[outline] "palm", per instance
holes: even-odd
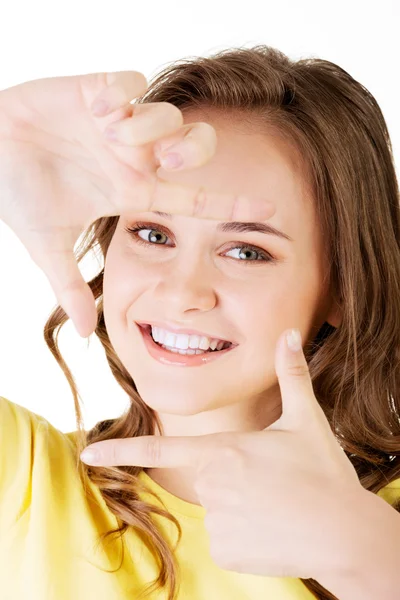
[[[101,120],[93,116],[88,107],[102,86],[94,85],[86,91],[86,101],[80,92],[79,77],[60,77],[51,79],[28,82],[5,91],[14,95],[11,118],[13,123],[12,136],[0,134],[0,181],[13,183],[9,186],[13,191],[13,211],[21,226],[28,221],[31,231],[67,231],[70,226],[72,236],[79,233],[98,217],[119,214],[125,208],[132,208],[129,198],[136,194],[135,189],[143,183],[154,184],[156,167],[153,151],[153,143],[135,147],[111,145],[104,139],[103,132],[108,123],[126,118],[132,114],[132,106],[129,104]],[[97,76],[91,76],[95,85]]]

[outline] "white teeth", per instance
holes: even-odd
[[[166,335],[163,341],[164,344],[168,346],[175,347],[176,336],[173,334],[169,332],[166,332]]]
[[[208,338],[204,336],[203,335],[200,339],[199,349],[208,350],[210,346],[211,340]]]
[[[184,355],[204,354],[206,351],[201,350],[197,349],[189,349],[185,350],[169,347],[162,345],[163,348],[168,350],[174,353],[178,353]]]
[[[211,339],[205,336],[182,334],[175,334],[166,330],[151,325],[152,336],[154,340],[160,344],[179,350],[195,349],[208,350],[209,348],[212,350],[221,350],[225,343],[226,342],[215,339]]]
[[[194,335],[188,336],[189,338],[189,348],[194,349],[198,349],[200,345],[200,336]]]

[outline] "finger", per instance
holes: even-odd
[[[110,124],[105,130],[104,134],[107,139],[111,131],[116,137],[110,142],[132,146],[141,146],[155,142],[153,149],[154,155],[160,163],[160,158],[171,152],[179,154],[184,159],[179,169],[199,167],[208,162],[215,153],[217,145],[217,137],[215,129],[208,123],[202,122],[183,125],[183,116],[178,108],[168,103],[148,104],[136,105],[132,107],[132,114]]]
[[[86,338],[94,331],[97,325],[97,311],[94,297],[90,288],[83,278],[73,253],[73,247],[68,247],[59,236],[53,235],[54,247],[43,245],[43,236],[38,236],[37,240],[32,244],[30,242],[26,243],[30,256],[47,277],[59,303],[73,322],[78,334]],[[60,243],[65,246],[60,248]]]
[[[136,98],[144,94],[148,87],[148,83],[145,77],[142,73],[135,71],[122,71],[120,72],[102,73],[90,74],[81,76],[81,84],[84,92],[89,88],[91,94],[93,89],[100,88],[101,90],[92,103],[91,108],[92,114],[98,117],[104,116],[118,109],[122,108]]]
[[[183,126],[173,135],[159,140],[154,146],[154,153],[162,167],[168,169],[168,166],[163,163],[162,159],[170,153],[175,153],[182,157],[182,165],[174,169],[175,172],[183,169],[199,167],[205,164],[214,156],[217,146],[217,137],[215,129],[207,123],[201,122],[188,124]]]
[[[265,220],[271,218],[275,211],[275,204],[262,197],[247,197],[228,193],[215,192],[202,188],[185,186],[184,185],[157,179],[152,182],[142,180],[137,182],[128,189],[124,187],[123,194],[112,198],[112,204],[118,207],[119,214],[126,213],[128,217],[131,212],[133,217],[135,212],[158,211],[192,217],[228,221],[244,221]]]
[[[171,135],[181,128],[183,124],[183,116],[180,110],[172,104],[165,102],[156,103],[138,104],[132,106],[132,116],[114,122],[107,127],[105,131],[105,137],[111,131],[115,132],[116,142],[130,146],[141,145],[158,140],[160,138]]]
[[[310,409],[317,403],[314,393],[308,365],[303,351],[300,331],[297,338],[293,331],[299,330],[287,330],[279,337],[276,347],[275,362],[275,366],[281,392],[282,406],[282,415],[274,424],[266,429],[296,429],[305,424],[309,425],[312,414]],[[287,343],[287,334],[291,335],[290,339],[298,344],[298,349],[292,350]]]
[[[158,468],[169,468],[189,466],[196,466],[199,462],[204,451],[207,446],[207,438],[211,436],[181,437],[147,436],[143,436],[135,438],[107,440],[89,445],[81,455],[83,462],[105,466],[136,466]],[[89,450],[96,453],[96,458],[86,454]]]

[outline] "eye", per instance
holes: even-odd
[[[149,248],[157,246],[166,246],[162,239],[168,238],[168,231],[161,226],[153,227],[153,224],[137,222],[135,226],[125,228],[125,231],[131,235],[134,242],[140,244]],[[255,246],[244,243],[246,242],[240,243],[236,242],[236,245],[231,247],[227,252],[231,252],[235,250],[240,250],[239,255],[247,257],[247,259],[228,257],[233,260],[247,265],[250,264],[266,262],[271,263],[278,263],[277,259],[267,252]],[[257,255],[259,256],[248,261],[249,254]],[[143,237],[138,235],[143,232]]]
[[[272,256],[257,248],[252,246],[246,245],[242,245],[240,246],[236,246],[230,249],[229,252],[235,251],[236,250],[240,250],[239,255],[246,256],[250,259],[249,254],[258,255],[258,258],[251,260],[242,259],[242,262],[246,262],[246,263],[258,261],[263,261],[272,262],[275,260]]]
[[[153,242],[159,242],[163,237],[168,239],[168,231],[161,226],[153,227],[151,223],[147,223],[137,222],[135,226],[125,228],[125,231],[131,235],[134,242],[147,246],[156,245],[166,245],[163,243],[159,244]],[[143,233],[143,237],[139,236],[139,233]],[[151,232],[149,242],[149,233],[146,232]]]

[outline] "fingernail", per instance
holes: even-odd
[[[81,460],[90,464],[96,464],[100,459],[99,452],[93,449],[85,449],[80,455]]]
[[[290,350],[294,352],[296,352],[300,350],[302,346],[302,343],[300,331],[297,329],[292,329],[286,335],[287,344]]]
[[[180,154],[176,153],[170,153],[160,158],[160,162],[162,167],[172,169],[177,168],[183,165],[183,158]]]

